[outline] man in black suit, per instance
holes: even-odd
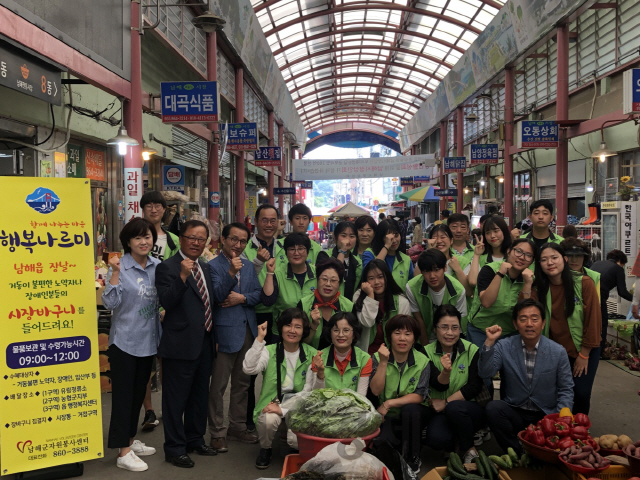
[[[204,250],[208,236],[208,230],[204,222],[193,220],[184,223],[180,230],[180,252],[156,267],[156,285],[159,301],[165,312],[163,323],[163,332],[157,354],[163,359],[163,378],[162,403],[165,440],[164,447],[166,461],[178,467],[189,468],[195,466],[188,453],[211,456],[216,455],[216,451],[205,443],[204,436],[206,430],[209,387],[212,365],[215,354],[215,345],[211,299],[212,287],[209,266],[198,258]]]

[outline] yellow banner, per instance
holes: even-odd
[[[89,179],[28,178],[0,177],[0,203],[5,208],[0,221],[0,355],[0,471],[4,475],[103,457],[103,447],[97,329],[92,216]]]

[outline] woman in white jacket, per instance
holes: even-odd
[[[353,295],[354,312],[363,328],[363,332],[357,344],[359,348],[371,354],[376,353],[382,343],[390,344],[385,340],[384,327],[388,319],[398,314],[411,315],[409,302],[404,295],[403,291],[396,283],[385,261],[374,259],[367,264],[363,271],[361,287]]]

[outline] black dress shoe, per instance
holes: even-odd
[[[270,465],[270,461],[272,453],[272,449],[261,448],[259,455],[256,460],[255,464],[256,468],[261,469],[267,469]]]
[[[196,447],[191,447],[187,448],[187,453],[191,453],[194,452],[198,454],[198,455],[207,456],[216,456],[217,454],[217,450],[207,445],[203,444]]]
[[[171,463],[175,466],[183,468],[192,468],[195,464],[187,454],[185,454],[178,456],[166,456],[165,459],[167,462]]]

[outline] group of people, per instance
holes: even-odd
[[[284,423],[286,410],[280,405],[285,395],[320,388],[350,389],[368,397],[384,418],[379,439],[398,447],[413,472],[420,471],[422,443],[438,450],[459,450],[467,463],[478,455],[476,448],[494,434],[501,447],[521,451],[516,435],[529,423],[567,406],[577,413],[589,413],[591,391],[598,364],[603,323],[600,303],[619,279],[617,269],[602,261],[602,276],[575,259],[589,255],[578,238],[563,239],[549,230],[553,208],[545,199],[531,204],[532,231],[521,237],[518,230],[510,231],[501,216],[485,217],[480,234],[471,239],[468,216],[456,213],[428,233],[428,248],[412,263],[398,225],[392,218],[377,222],[368,215],[339,223],[334,230],[335,248],[325,252],[305,234],[313,214],[305,204],[294,205],[287,214],[293,231],[282,239],[276,236],[281,217],[277,207],[265,203],[256,210],[254,235],[243,222],[226,225],[221,234],[222,253],[207,263],[200,259],[209,235],[206,224],[191,219],[182,225],[178,239],[166,234],[148,213],[167,209],[162,195],[151,191],[141,199],[145,218],[126,223],[120,236],[125,256],[112,258],[103,303],[113,310],[110,350],[113,406],[108,447],[119,448],[117,466],[136,471],[148,468],[140,456],[153,454],[156,450],[134,439],[154,356],[162,358],[162,404],[165,460],[181,468],[195,465],[189,453],[211,456],[228,451],[227,439],[261,445],[255,465],[261,469],[270,466],[273,442]],[[627,257],[615,250],[606,261],[621,269]],[[231,387],[227,429],[223,399],[229,380]],[[500,400],[493,400],[493,377],[500,371]],[[256,396],[255,379],[262,373],[262,387]],[[288,434],[288,443],[295,448],[295,435]]]

